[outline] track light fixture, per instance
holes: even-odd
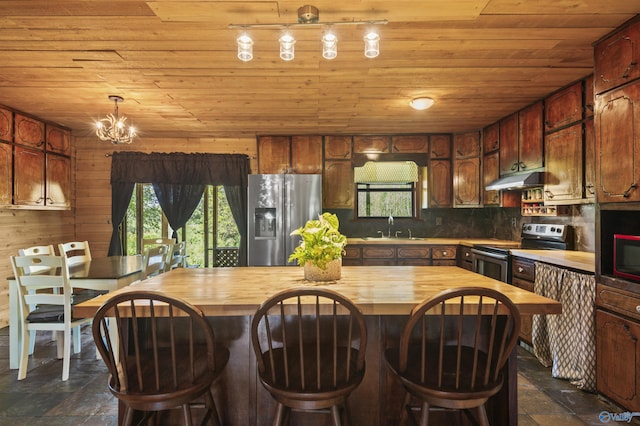
[[[279,38],[280,50],[280,58],[285,61],[290,61],[294,59],[295,55],[294,47],[296,40],[291,30],[300,27],[321,26],[326,27],[321,39],[322,45],[322,56],[329,60],[336,58],[338,53],[337,48],[338,38],[332,30],[332,26],[347,25],[369,25],[368,31],[364,38],[364,53],[366,58],[376,58],[380,52],[380,37],[375,26],[388,24],[388,20],[320,22],[318,8],[306,4],[298,9],[298,23],[233,24],[229,24],[228,28],[242,30],[236,39],[239,59],[246,62],[253,59],[253,46],[254,42],[248,31],[249,29],[272,28],[279,28],[284,31]]]

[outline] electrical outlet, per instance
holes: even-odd
[[[437,226],[441,226],[442,224],[442,218],[440,217],[436,217],[435,221],[435,225]]]
[[[517,217],[516,219],[515,217],[511,219],[511,226],[514,228],[518,227],[517,226]]]

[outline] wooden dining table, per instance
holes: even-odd
[[[492,288],[506,294],[516,305],[522,314],[559,314],[562,310],[561,303],[505,283],[453,266],[344,266],[341,280],[329,282],[311,282],[304,280],[302,269],[297,267],[250,267],[193,269],[179,268],[119,290],[114,293],[133,291],[160,291],[183,299],[201,309],[211,322],[218,340],[229,348],[231,356],[218,390],[214,394],[225,425],[266,425],[271,423],[275,405],[271,397],[262,387],[257,376],[255,359],[250,342],[250,321],[257,308],[268,296],[285,289],[303,286],[317,286],[330,288],[353,300],[366,316],[369,337],[367,349],[365,378],[349,399],[353,424],[379,425],[396,424],[399,416],[403,393],[401,388],[388,371],[384,362],[384,349],[397,345],[400,331],[412,307],[442,290],[456,287],[473,286]],[[500,393],[494,397],[489,411],[495,420],[492,424],[517,425],[517,374],[516,355],[514,350],[505,369],[507,379]],[[93,316],[96,311],[112,294],[107,294],[74,306],[74,316],[82,317]],[[290,424],[298,424],[293,413]]]
[[[69,267],[70,278],[72,287],[76,286],[79,288],[110,292],[129,285],[133,282],[142,279],[142,256],[138,255],[132,256],[114,256],[95,258],[90,261],[77,264]],[[9,318],[10,334],[9,351],[9,363],[10,369],[18,369],[19,365],[21,343],[20,338],[21,324],[19,308],[19,297],[17,285],[14,277],[9,277],[9,303],[10,309]]]

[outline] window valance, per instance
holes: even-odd
[[[178,184],[204,184],[247,187],[247,183],[249,171],[249,159],[247,155],[239,154],[178,153],[180,152],[168,153],[114,152],[112,157],[111,178],[111,183],[155,183]]]

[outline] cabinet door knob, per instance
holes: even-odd
[[[636,310],[639,314],[640,312],[640,305],[637,305],[636,308]]]
[[[470,253],[466,252],[465,255],[465,257],[469,257],[470,255]]]
[[[524,270],[522,267],[518,267],[518,272],[522,273]]]

